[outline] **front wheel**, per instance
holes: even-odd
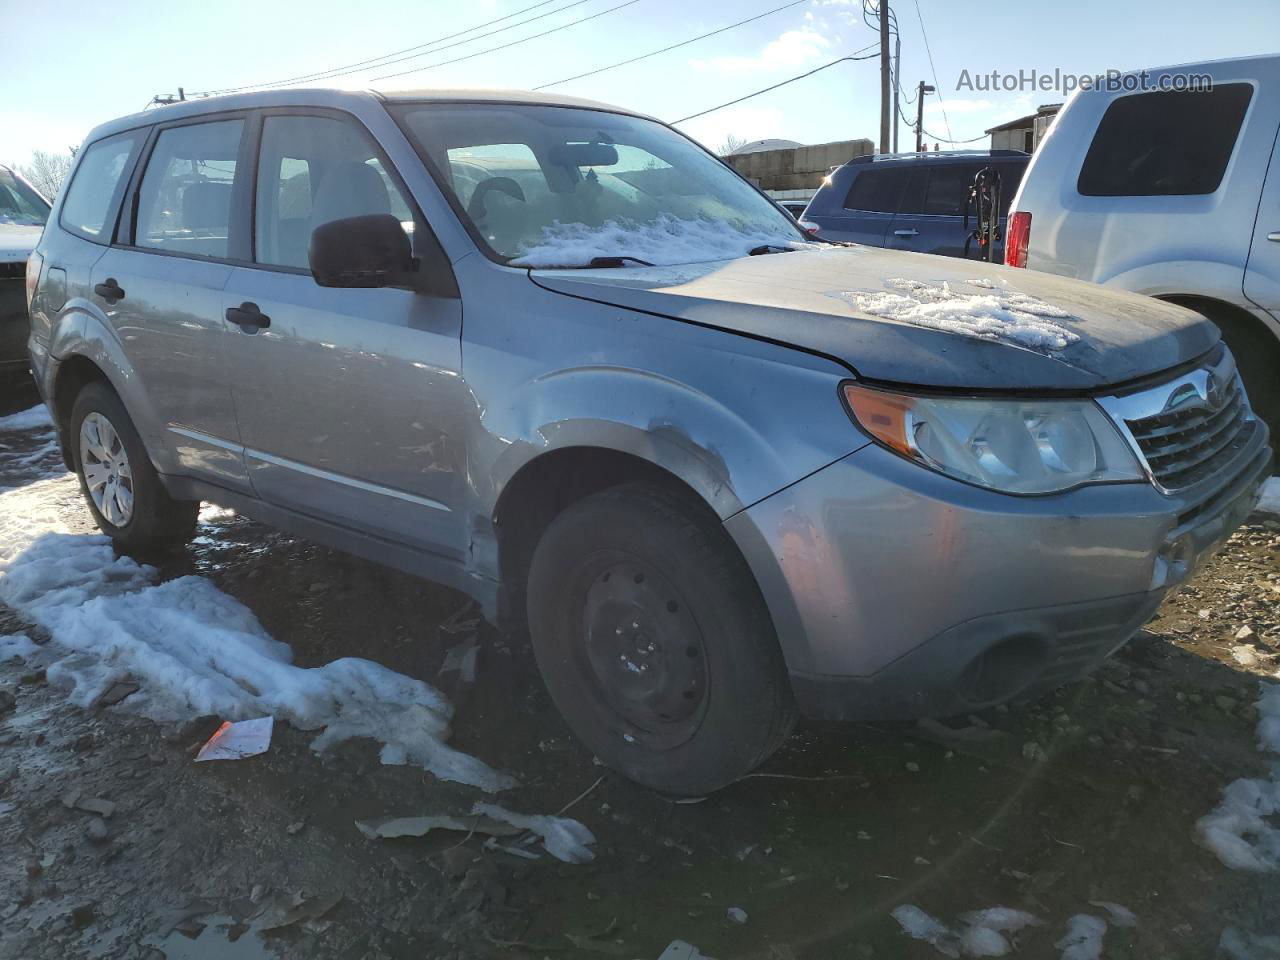
[[[123,403],[109,385],[99,381],[88,384],[78,395],[72,409],[70,430],[73,458],[83,494],[98,527],[124,550],[151,550],[189,542],[195,531],[199,502],[173,500],[162,485]]]
[[[605,763],[640,784],[672,794],[699,795],[719,789],[752,770],[778,748],[795,722],[796,709],[770,616],[750,571],[716,517],[687,498],[653,486],[636,484],[605,490],[570,506],[553,521],[536,548],[528,580],[528,616],[536,659],[554,701],[577,736]]]

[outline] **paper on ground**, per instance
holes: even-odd
[[[225,721],[201,749],[195,758],[196,762],[220,760],[239,760],[265,753],[270,744],[274,718],[265,717],[235,722]]]

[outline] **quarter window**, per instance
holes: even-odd
[[[409,203],[383,166],[371,139],[355,124],[334,118],[314,116],[268,116],[264,122],[260,154],[255,227],[255,261],[264,264],[307,269],[310,235],[317,226],[334,220],[373,214],[392,214],[412,237],[414,220]]]
[[[135,151],[141,139],[141,132],[131,132],[95,142],[84,149],[84,154],[76,169],[61,208],[60,221],[64,228],[87,239],[102,242],[109,241],[107,220],[118,204]]]
[[[900,200],[912,170],[907,168],[884,170],[867,169],[858,173],[847,195],[844,205],[846,209],[864,211],[893,213],[898,212]]]
[[[141,183],[135,245],[173,253],[218,258],[228,257],[233,188],[243,120],[229,120],[168,128],[159,134]]]
[[[1251,84],[1222,84],[1209,91],[1154,92],[1120,97],[1110,104],[1097,128],[1076,183],[1079,193],[1086,196],[1161,196],[1210,194],[1218,190],[1237,140],[1252,94]]]

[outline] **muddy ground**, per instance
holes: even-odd
[[[934,947],[905,937],[889,911],[909,902],[948,922],[965,911],[999,905],[1029,910],[1044,922],[1017,936],[1017,955],[1056,958],[1067,919],[1098,901],[1118,902],[1138,915],[1137,927],[1108,931],[1103,956],[1110,958],[1214,957],[1224,927],[1280,934],[1280,900],[1274,876],[1232,872],[1195,841],[1194,825],[1236,777],[1265,775],[1270,763],[1254,746],[1258,680],[1276,673],[1280,641],[1280,523],[1257,517],[1101,672],[1036,703],[995,710],[959,722],[961,729],[805,724],[759,773],[699,803],[675,803],[605,771],[568,733],[540,684],[526,641],[477,624],[478,672],[473,685],[440,669],[447,652],[469,634],[440,629],[469,619],[462,596],[228,515],[202,524],[199,541],[161,565],[164,578],[198,573],[247,605],[304,666],[356,654],[434,684],[456,703],[453,744],[518,777],[520,786],[499,796],[513,810],[576,816],[596,834],[596,860],[584,866],[515,857],[455,832],[421,839],[368,840],[353,825],[361,817],[467,812],[478,793],[408,767],[380,766],[373,744],[354,742],[317,756],[307,734],[279,725],[268,754],[240,762],[193,764],[193,754],[217,720],[163,727],[127,714],[128,702],[83,711],[19,660],[0,668],[0,958],[191,958],[195,960],[286,958],[656,957],[677,937],[715,958],[937,958]],[[56,455],[18,464],[39,447],[11,438],[0,486],[21,485],[58,470]],[[53,494],[73,531],[91,530],[70,477]],[[0,632],[48,638],[9,611],[0,610]],[[109,816],[81,807],[101,798],[115,805]],[[284,925],[263,934],[264,909]]]

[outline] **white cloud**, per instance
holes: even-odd
[[[989,112],[995,105],[991,101],[983,99],[961,99],[941,101],[934,99],[926,101],[925,114],[940,114],[945,109],[946,114],[967,114]]]
[[[699,141],[713,151],[718,151],[730,135],[746,142],[767,138],[785,137],[783,110],[773,108],[743,106],[716,112],[681,125],[681,130]]]
[[[726,73],[742,73],[801,67],[817,59],[831,43],[828,39],[809,25],[800,29],[787,31],[765,46],[756,57],[723,57],[706,60],[694,60],[690,63],[697,69],[708,69]]]

